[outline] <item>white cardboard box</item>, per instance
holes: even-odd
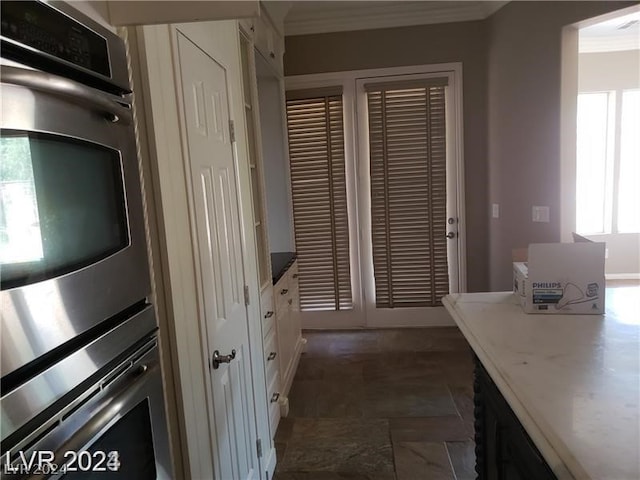
[[[605,278],[604,274],[605,252],[605,243],[587,242],[563,243],[533,244],[529,245],[527,262],[513,262],[514,291],[526,313],[555,314],[603,314],[605,306]]]

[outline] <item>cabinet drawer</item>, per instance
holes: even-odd
[[[288,302],[290,295],[289,273],[287,272],[276,284],[274,287],[274,293],[276,308],[276,313],[282,312],[286,310],[288,306]]]
[[[264,338],[272,331],[275,323],[275,314],[273,293],[273,289],[269,285],[261,294],[261,319],[263,326],[262,330]]]
[[[299,276],[298,265],[297,260],[290,268],[288,272],[289,276],[289,282],[292,289],[296,288],[299,283]]]
[[[271,56],[269,55],[273,50],[273,32],[269,21],[263,16],[255,17],[255,36],[254,38],[256,47],[264,57],[268,59]]]
[[[279,401],[280,395],[279,391],[280,379],[279,374],[273,378],[271,383],[268,384],[268,390],[267,388],[268,396],[267,401],[268,403],[269,419],[272,436],[275,436],[280,417],[280,405]]]
[[[272,329],[265,339],[264,344],[265,366],[266,378],[266,382],[268,386],[274,377],[279,373],[279,363],[276,332],[276,329]]]
[[[242,29],[247,36],[248,38],[253,39],[255,30],[255,18],[253,17],[248,17],[250,18],[245,18],[239,19],[239,23]]]

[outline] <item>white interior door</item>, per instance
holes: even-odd
[[[219,480],[259,478],[259,466],[256,448],[256,429],[249,346],[247,311],[244,296],[244,281],[238,198],[235,180],[235,163],[229,128],[229,108],[226,69],[180,33],[178,45],[188,149],[197,242],[198,283],[200,308],[206,330],[206,347],[210,361],[208,372],[212,403],[210,425],[218,462],[215,466],[216,476]],[[224,361],[217,366],[211,359],[216,351]]]

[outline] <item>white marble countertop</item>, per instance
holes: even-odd
[[[607,290],[606,315],[547,315],[525,314],[511,292],[497,293],[451,294],[442,301],[480,360],[553,471],[559,479],[624,480],[640,480],[640,287],[620,287]]]

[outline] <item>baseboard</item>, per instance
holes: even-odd
[[[313,312],[309,315],[303,311],[302,322],[302,328],[306,330],[341,330],[395,328],[409,328],[438,327],[455,326],[455,322],[443,307],[429,307],[427,308],[374,309],[370,310],[366,315],[360,311],[355,311],[352,316],[342,314],[338,315],[334,312]]]
[[[285,376],[282,384],[283,386],[281,394],[285,397],[288,397],[289,392],[299,364],[301,354],[306,343],[306,339],[301,336],[297,340],[293,358],[293,360],[290,364]]]
[[[272,447],[268,453],[264,463],[263,467],[266,473],[266,479],[271,480],[274,475],[277,462],[277,458],[276,451],[275,447]],[[275,445],[272,442],[271,445]]]
[[[605,279],[608,280],[640,280],[640,273],[612,273],[608,274],[605,274]]]

